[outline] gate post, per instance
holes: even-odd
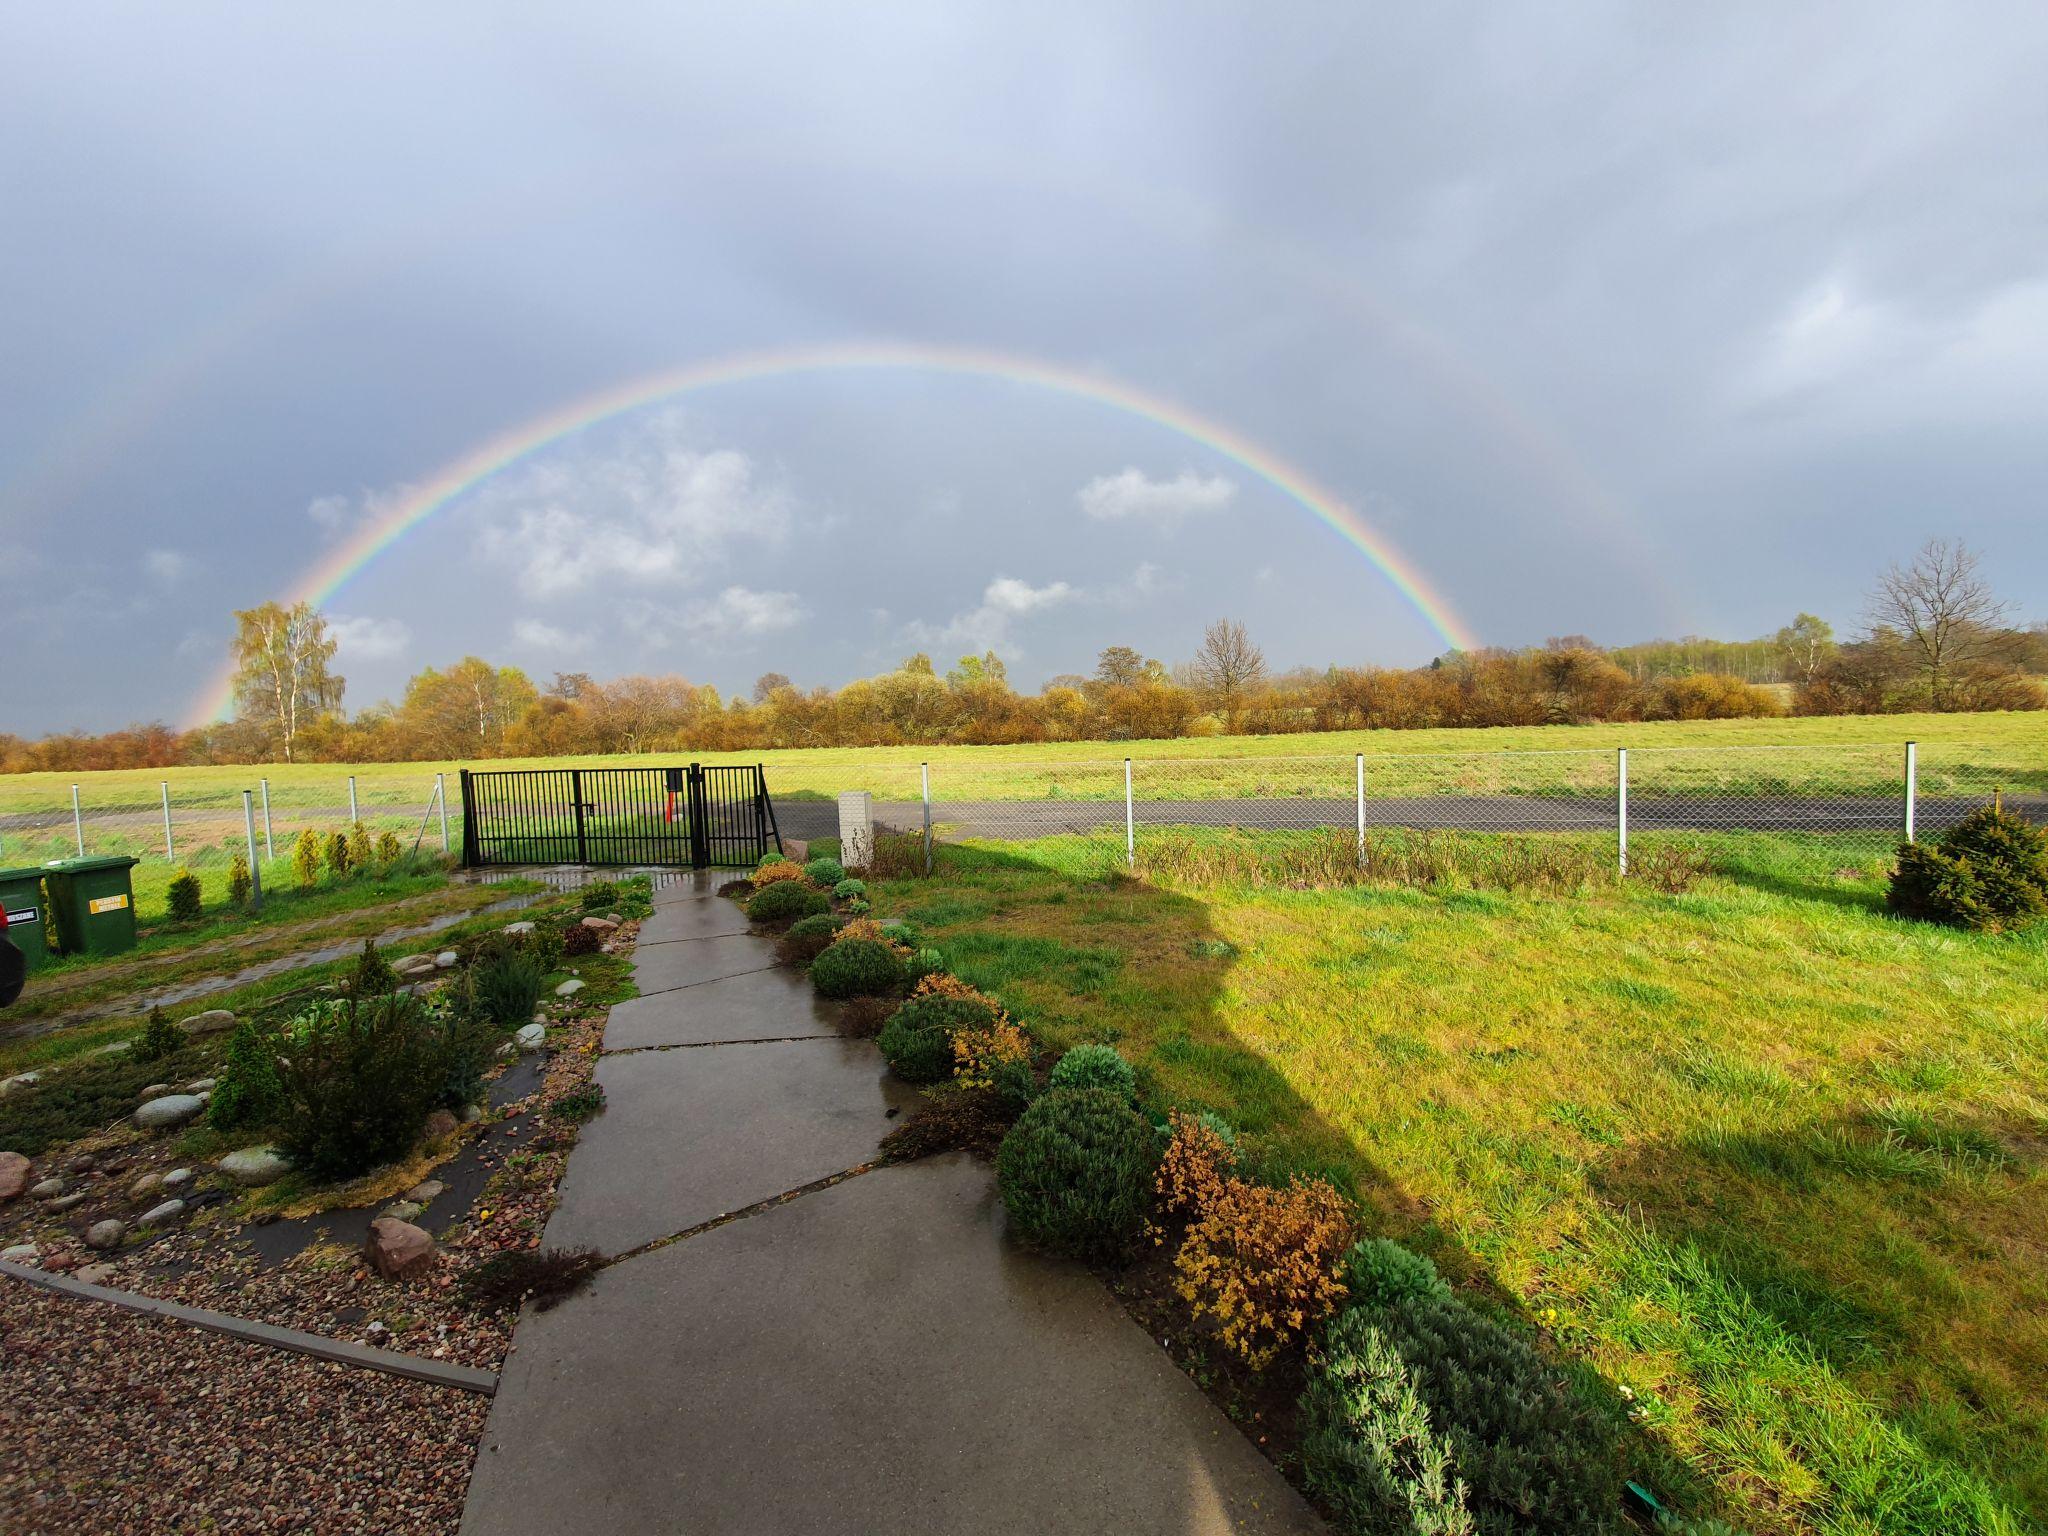
[[[468,868],[478,867],[480,861],[478,857],[477,821],[474,804],[470,770],[464,768],[459,770],[460,787],[463,801],[463,867]]]
[[[692,869],[704,869],[710,866],[707,808],[705,804],[706,780],[701,764],[691,763],[688,772],[689,827]]]
[[[572,791],[575,807],[577,858],[578,864],[588,864],[587,839],[580,769],[572,769]]]

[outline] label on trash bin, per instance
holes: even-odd
[[[126,909],[129,905],[129,896],[125,893],[90,900],[88,904],[89,913],[95,915]]]
[[[9,910],[5,912],[5,926],[9,927],[37,922],[39,918],[39,911],[34,908],[18,910]]]

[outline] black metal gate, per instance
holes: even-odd
[[[576,863],[611,866],[753,867],[770,849],[782,846],[760,765],[461,771],[464,866]]]

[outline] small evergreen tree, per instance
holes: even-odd
[[[338,878],[345,876],[350,869],[350,850],[348,834],[337,829],[329,838],[326,845],[326,861],[330,870]]]
[[[322,857],[322,845],[318,834],[310,827],[301,831],[293,845],[292,865],[296,884],[300,890],[311,890],[317,883]]]
[[[231,903],[238,908],[246,907],[252,895],[253,883],[249,864],[245,855],[238,853],[233,856],[228,879],[228,892]]]
[[[357,821],[351,827],[348,838],[348,855],[350,866],[355,869],[364,870],[370,868],[374,861],[373,845],[368,831],[361,822]]]
[[[203,895],[200,880],[188,869],[181,869],[167,887],[168,915],[172,921],[181,923],[198,921],[203,916]]]

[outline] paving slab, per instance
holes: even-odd
[[[807,1037],[837,1038],[836,1005],[818,998],[805,973],[778,966],[628,1001],[612,1006],[603,1039],[606,1051]]]
[[[696,896],[691,899],[658,906],[653,914],[642,922],[638,942],[640,946],[748,933],[749,925],[744,912],[737,903],[712,896]]]
[[[1300,1498],[1083,1269],[1027,1253],[1007,1240],[987,1169],[956,1156],[878,1170],[622,1263],[555,1310],[522,1318],[477,1460],[461,1530],[467,1536],[550,1530],[810,1536],[886,1532],[1037,1536],[1294,1536],[1324,1529]]]
[[[653,904],[658,908],[670,904],[691,901],[712,895],[718,886],[727,880],[741,876],[742,871],[710,870],[706,871],[681,871],[654,888],[652,895]]]
[[[887,1112],[914,1104],[916,1093],[889,1077],[873,1043],[834,1038],[606,1055],[597,1064],[596,1079],[606,1092],[607,1109],[583,1129],[545,1235],[551,1246],[590,1246],[614,1255],[874,1159],[880,1139],[894,1124]]]
[[[773,941],[747,933],[703,937],[688,943],[659,944],[634,951],[634,980],[643,996],[769,968],[777,962]]]

